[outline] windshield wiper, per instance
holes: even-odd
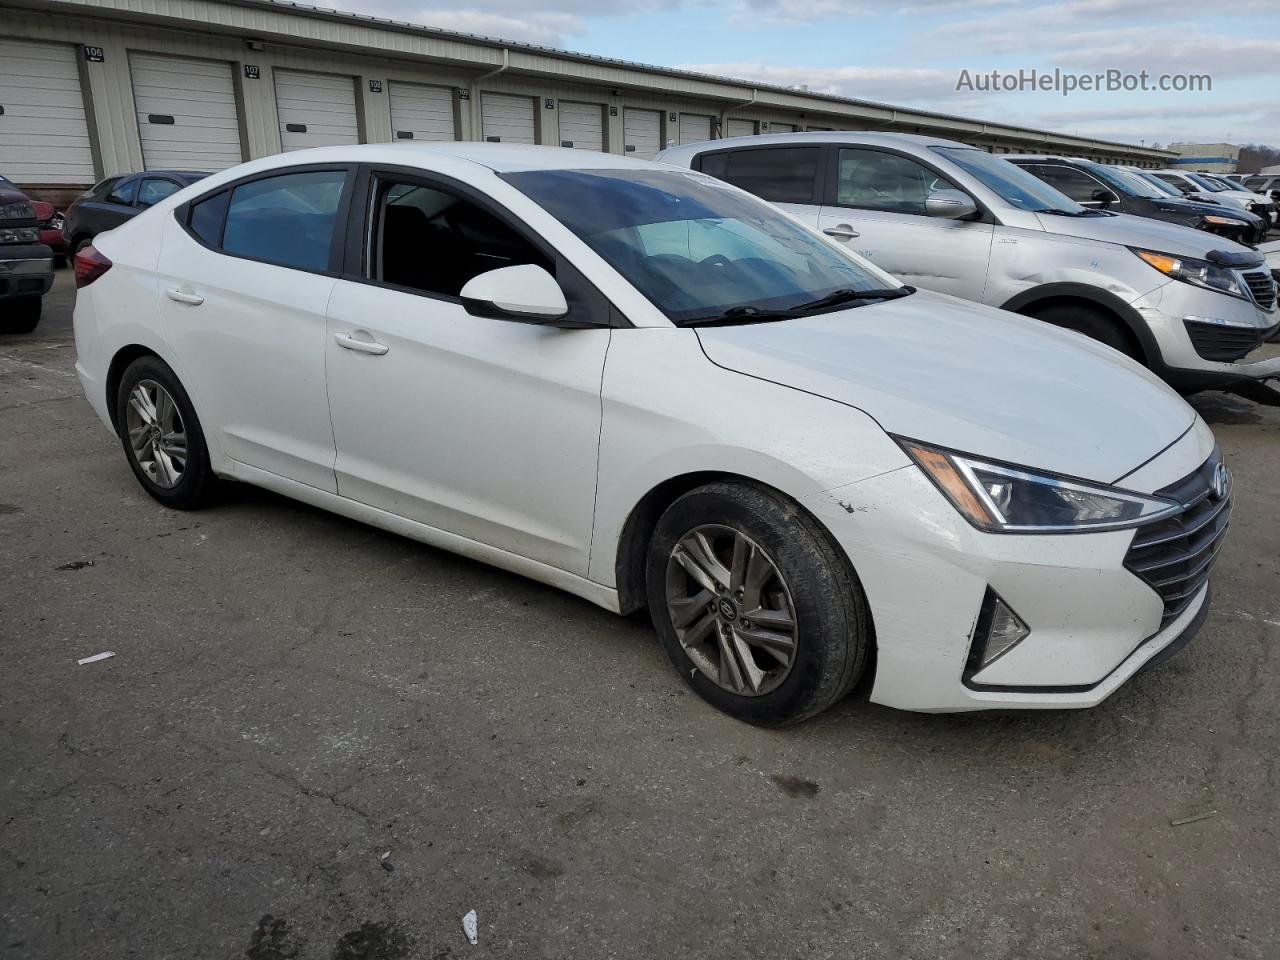
[[[718,314],[688,319],[680,322],[679,326],[683,327],[748,324],[797,318],[845,303],[871,300],[894,299],[910,295],[916,291],[911,285],[897,288],[861,290],[842,288],[815,300],[785,309],[769,309],[746,305],[732,307]]]
[[[1104,214],[1102,210],[1083,209],[1079,211],[1071,211],[1058,208],[1041,208],[1031,211],[1038,214],[1048,214],[1069,217],[1089,217]]]

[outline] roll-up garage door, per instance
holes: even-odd
[[[193,59],[182,59],[131,52],[129,59],[144,165],[147,170],[161,169],[215,172],[243,161],[231,65],[225,62]]]
[[[750,136],[756,134],[756,125],[754,121],[742,119],[728,119],[726,126],[726,136],[731,137]]]
[[[561,147],[599,151],[604,150],[604,141],[603,104],[571,102],[561,100],[558,106],[560,142]]]
[[[661,148],[661,114],[657,111],[628,108],[624,109],[624,149],[627,155],[640,159],[653,159]]]
[[[482,97],[482,123],[484,140],[494,142],[529,144],[536,143],[534,100],[529,97],[500,94],[484,93]]]
[[[354,83],[353,77],[282,70],[275,70],[275,87],[281,134],[282,148],[285,152],[311,147],[359,142]]]
[[[76,58],[76,48],[68,44],[35,43],[0,38],[0,163],[0,173],[18,184],[89,185],[95,178],[83,97]]]
[[[769,133],[790,133],[795,132],[795,125],[790,123],[785,123],[775,122],[770,124]]]
[[[706,141],[711,139],[711,132],[712,118],[709,116],[680,113],[679,118],[679,141],[681,145]]]
[[[454,141],[456,138],[452,88],[394,81],[389,84],[389,96],[393,135],[395,140]]]

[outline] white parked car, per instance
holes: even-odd
[[[1195,633],[1209,611],[1208,577],[1228,523],[1229,477],[1206,424],[1166,385],[1127,358],[1082,336],[949,296],[913,290],[750,195],[700,173],[598,153],[489,144],[326,147],[257,161],[207,177],[105,235],[77,258],[76,366],[91,405],[118,436],[138,482],[160,503],[185,509],[204,502],[220,477],[244,481],[558,586],[616,612],[647,608],[681,677],[712,704],[756,724],[791,722],[830,706],[873,668],[872,700],[914,710],[1088,707]]]

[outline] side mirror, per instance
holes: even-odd
[[[962,191],[954,189],[935,189],[927,197],[925,203],[925,211],[928,216],[939,218],[956,219],[961,219],[972,216],[978,212],[977,205],[971,197]]]
[[[1093,192],[1091,196],[1092,200],[1105,206],[1118,201],[1119,199],[1118,195],[1110,189],[1100,188]]]
[[[464,285],[459,294],[467,311],[477,315],[535,323],[548,322],[565,316],[570,311],[564,294],[556,280],[541,266],[528,264],[499,268],[475,276]]]

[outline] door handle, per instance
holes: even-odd
[[[845,240],[859,237],[861,235],[857,231],[853,230],[851,226],[847,224],[839,224],[834,227],[826,228],[822,232],[826,235],[836,238]]]
[[[205,299],[201,296],[184,290],[180,288],[166,290],[167,297],[176,302],[188,305],[195,306],[201,305]]]
[[[385,355],[389,350],[388,346],[370,339],[362,339],[348,333],[334,333],[334,339],[338,345],[346,349],[377,356]]]

